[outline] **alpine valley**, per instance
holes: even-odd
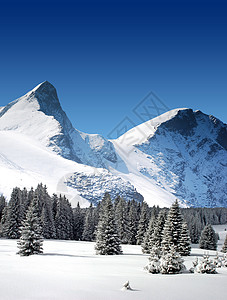
[[[170,206],[177,197],[183,206],[202,207],[227,207],[227,125],[216,118],[191,109],[182,108],[169,111],[130,130],[115,140],[108,140],[98,134],[87,134],[75,129],[61,107],[56,90],[49,82],[45,81],[22,97],[0,108],[0,193],[9,198],[13,187],[34,187],[41,182],[47,185],[49,192],[63,194],[70,200],[74,207],[79,200],[81,206],[88,206],[90,202],[96,204],[103,196],[106,191],[114,198],[119,194],[127,200],[134,199],[138,201],[145,200],[149,205]]]

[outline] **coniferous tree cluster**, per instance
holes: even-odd
[[[51,198],[47,192],[47,188],[40,183],[35,190],[31,189],[29,192],[25,188],[22,190],[17,187],[13,189],[8,205],[5,205],[1,216],[1,235],[7,238],[15,239],[19,239],[21,235],[21,228],[26,217],[31,204],[35,199],[37,208],[37,214],[40,221],[41,230],[43,238],[48,239],[73,239],[74,235],[74,228],[73,211],[69,202],[65,197],[54,195]]]
[[[151,253],[153,247],[159,247],[162,254],[169,252],[172,247],[181,255],[185,256],[190,255],[190,249],[191,251],[189,232],[186,224],[183,220],[181,212],[179,206],[178,202],[176,201],[169,210],[167,215],[165,210],[161,210],[157,217],[153,214],[150,220],[149,225],[143,239],[142,248],[143,253]]]
[[[144,202],[140,203],[134,200],[126,201],[121,196],[113,200],[113,211],[118,235],[121,243],[125,244],[142,245],[143,253],[149,253],[154,245],[161,247],[165,247],[166,242],[175,244],[179,237],[179,231],[182,231],[180,240],[184,248],[180,245],[177,249],[181,255],[188,255],[190,251],[190,242],[188,235],[187,226],[189,231],[192,243],[198,243],[204,226],[208,224],[223,224],[227,222],[227,208],[195,208],[177,209],[175,219],[179,218],[180,224],[173,226],[167,222],[167,216],[170,211],[168,208],[150,207]],[[69,239],[89,241],[95,241],[96,237],[96,231],[101,213],[102,201],[100,201],[96,207],[82,208],[78,204],[76,208],[72,209],[70,204],[64,196],[59,196],[55,195],[51,196],[47,193],[47,188],[40,183],[35,190],[31,190],[15,188],[13,190],[8,204],[3,196],[0,196],[0,235],[5,237],[18,239],[20,236],[20,229],[29,207],[34,197],[37,197],[39,216],[41,220],[43,238],[48,239]],[[187,225],[183,225],[183,219],[186,221]]]

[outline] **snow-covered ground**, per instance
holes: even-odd
[[[215,299],[222,300],[226,299],[227,291],[227,268],[217,268],[218,274],[213,275],[203,274],[191,274],[187,272],[183,274],[173,275],[159,275],[147,273],[143,268],[147,263],[148,256],[142,254],[140,246],[135,246],[127,245],[123,246],[124,255],[114,256],[101,256],[95,255],[94,247],[94,243],[88,242],[64,241],[44,241],[44,254],[36,256],[22,257],[16,255],[17,245],[15,240],[0,239],[0,280],[1,284],[0,299],[7,300],[29,300],[38,299],[55,300],[59,299],[64,300],[116,300],[127,299],[146,300],[150,299],[165,300],[178,300],[193,299],[208,300]],[[201,257],[204,251],[194,245],[192,251],[192,255],[184,260],[187,268],[190,268],[192,260],[197,256]],[[220,251],[226,232],[227,225],[215,226],[216,231],[219,232],[221,238],[218,248]],[[123,285],[128,279],[133,291],[121,291]],[[216,251],[209,251],[210,256],[215,255]]]

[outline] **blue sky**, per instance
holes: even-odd
[[[56,87],[63,108],[76,128],[89,133],[99,133],[107,136],[117,124],[127,116],[136,124],[141,123],[141,119],[132,111],[151,90],[171,109],[179,107],[188,107],[201,110],[208,114],[212,114],[227,123],[227,13],[225,1],[184,0],[180,1],[135,1],[131,0],[113,1],[52,1],[48,0],[18,1],[2,0],[0,6],[0,107],[24,94],[41,82],[47,80]]]

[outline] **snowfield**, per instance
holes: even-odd
[[[188,271],[182,274],[174,275],[148,274],[143,268],[148,263],[148,255],[143,255],[140,246],[124,245],[123,248],[124,254],[117,256],[101,256],[95,255],[94,246],[93,242],[59,241],[49,240],[44,241],[44,254],[27,257],[21,257],[16,254],[17,250],[17,245],[15,240],[0,239],[0,272],[1,288],[0,299],[6,300],[19,299],[28,300],[38,299],[55,300],[59,299],[64,300],[116,300],[127,299],[146,300],[150,299],[167,300],[174,300],[193,299],[208,300],[215,299],[222,300],[226,299],[227,291],[227,268],[217,268],[218,274],[209,275],[207,274],[190,274]],[[196,256],[201,257],[205,250],[198,249],[197,245],[193,245],[192,253],[190,257],[185,257],[185,264],[188,269],[192,266],[192,262]],[[218,250],[220,250],[226,233],[225,229],[227,225],[213,226],[219,234],[221,239],[218,244]],[[128,279],[133,290],[121,291],[123,285]],[[208,251],[211,256],[215,255],[216,251]]]

